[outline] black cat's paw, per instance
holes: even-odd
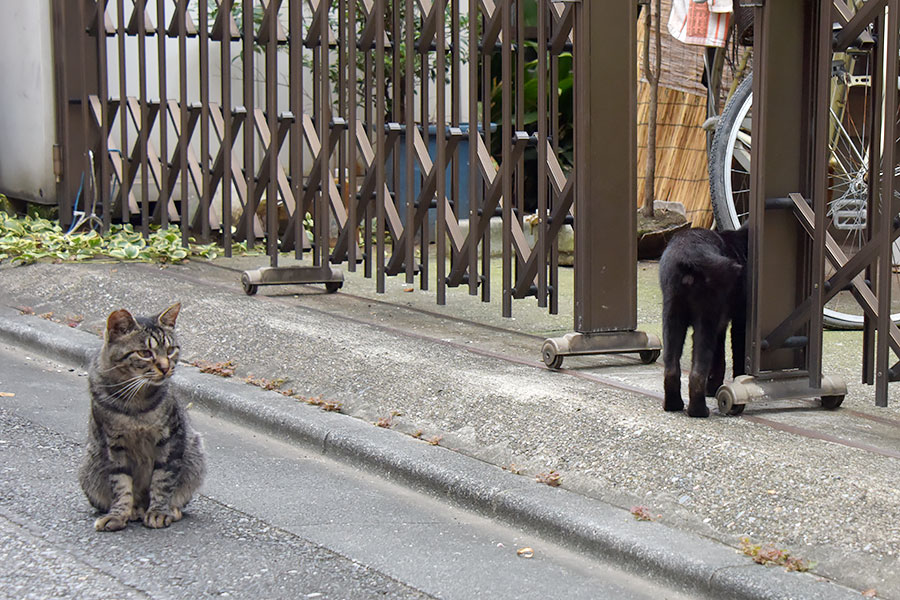
[[[687,413],[690,417],[703,418],[707,418],[710,413],[709,409],[705,403],[693,403],[693,402],[688,405]]]
[[[684,404],[683,400],[679,397],[665,397],[664,401],[663,406],[664,411],[669,412],[681,412],[684,408]]]

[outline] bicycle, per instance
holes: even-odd
[[[848,50],[834,55],[832,68],[829,178],[826,223],[828,231],[849,257],[858,251],[868,236],[868,175],[869,153],[874,144],[867,138],[866,127],[872,101],[871,73],[874,66],[874,39],[869,32]],[[709,150],[710,194],[716,226],[721,229],[736,229],[748,218],[750,201],[750,162],[752,111],[752,72],[737,87],[720,115]],[[863,327],[863,311],[849,291],[841,291],[825,306],[824,319],[826,326],[835,329],[858,329]],[[894,242],[891,319],[900,324],[900,242]],[[831,268],[826,266],[826,280],[830,275]],[[900,175],[900,170],[895,166],[895,173]]]

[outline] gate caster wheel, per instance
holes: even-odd
[[[744,411],[745,405],[743,404],[734,404],[734,398],[728,390],[721,389],[716,393],[716,398],[719,412],[724,415],[735,416],[739,415]]]
[[[250,283],[248,278],[244,275],[241,279],[241,284],[244,291],[246,295],[251,296],[255,295],[258,291],[258,285]]]
[[[821,403],[822,407],[829,410],[833,410],[837,408],[841,405],[843,401],[845,396],[841,395],[832,395],[828,396],[821,396]]]
[[[542,353],[542,358],[545,364],[549,369],[556,370],[560,369],[563,363],[564,356],[556,354],[550,348],[545,348]]]
[[[335,293],[342,287],[343,283],[341,282],[328,282],[325,284],[326,288],[326,292],[330,294]]]
[[[659,358],[660,354],[660,350],[644,350],[639,352],[640,361],[644,364],[651,364],[655,362]]]

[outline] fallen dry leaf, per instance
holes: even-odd
[[[0,397],[15,397],[15,394],[13,393],[4,392],[0,392]]]
[[[404,293],[405,292],[410,293],[414,291],[414,289],[413,287],[403,288]]]
[[[652,521],[654,517],[648,508],[644,506],[632,506],[630,510],[631,514],[635,517],[636,520],[643,521]]]
[[[865,590],[862,592],[862,596],[869,598],[875,598],[877,595],[877,591],[875,588],[872,588]]]
[[[534,550],[529,547],[524,547],[517,550],[517,555],[523,558],[533,558],[534,554]]]
[[[214,374],[223,377],[231,377],[234,375],[236,366],[234,362],[230,360],[222,362],[213,363],[203,360],[198,360],[193,363],[202,373]]]
[[[552,487],[556,487],[560,486],[561,482],[561,474],[555,471],[551,471],[548,473],[540,473],[534,478],[537,482],[545,484]]]

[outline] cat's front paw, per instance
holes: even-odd
[[[150,509],[144,514],[143,521],[144,525],[150,528],[164,528],[169,526],[182,518],[182,511],[176,508],[168,509]]]
[[[124,517],[120,515],[115,515],[107,514],[97,519],[94,525],[96,531],[118,531],[124,529],[127,525],[128,520]]]

